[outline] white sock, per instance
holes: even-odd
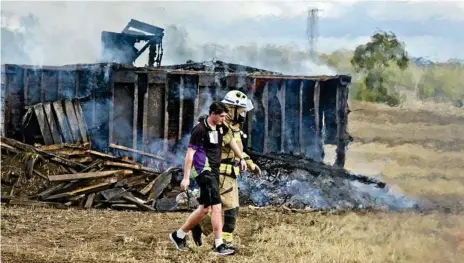
[[[176,234],[178,238],[184,239],[186,235],[186,231],[185,233],[182,229],[179,229]]]
[[[217,247],[221,245],[222,243],[223,245],[223,239],[221,238],[217,239],[215,239],[215,247]]]

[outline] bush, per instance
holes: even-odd
[[[356,100],[372,102],[377,103],[382,103],[386,104],[390,106],[398,106],[403,99],[398,92],[391,90],[393,89],[389,90],[383,86],[379,87],[376,89],[368,89],[364,82],[361,82],[356,85],[355,89],[354,94]]]

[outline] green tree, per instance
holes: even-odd
[[[395,86],[400,82],[391,69],[394,64],[403,72],[409,66],[409,59],[403,43],[399,41],[394,33],[380,31],[371,36],[371,41],[356,48],[353,56],[350,62],[357,73],[361,74],[363,83],[357,91],[356,98],[362,100],[385,103],[392,106],[400,104],[400,94],[395,90]]]

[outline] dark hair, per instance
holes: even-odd
[[[221,102],[215,102],[211,104],[209,108],[209,114],[211,115],[212,113],[217,114],[221,114],[225,112],[226,113],[228,112],[228,108],[227,108],[226,104],[225,104]]]

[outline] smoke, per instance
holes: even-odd
[[[320,176],[315,176],[305,171],[299,170],[295,170],[286,174],[278,174],[273,170],[264,171],[262,179],[256,179],[256,177],[247,173],[243,173],[239,178],[239,189],[243,200],[251,200],[256,206],[284,205],[294,208],[304,209],[308,208],[325,210],[330,209],[340,210],[341,209],[364,209],[368,208],[389,210],[394,211],[416,208],[420,206],[419,202],[404,195],[397,189],[387,186],[380,188],[374,184],[369,184],[347,179],[341,179],[324,175]]]
[[[2,3],[2,63],[42,65],[56,65],[100,62],[101,50],[101,31],[120,32],[132,18],[165,28],[165,36],[163,41],[164,51],[162,65],[185,63],[189,59],[196,61],[205,61],[214,59],[266,69],[294,75],[334,75],[336,71],[318,61],[310,60],[307,52],[292,44],[284,45],[259,44],[238,39],[225,45],[220,44],[228,33],[215,29],[209,32],[200,25],[218,20],[224,23],[231,15],[235,20],[242,15],[223,13],[228,9],[223,6],[195,23],[191,23],[191,17],[204,17],[203,10],[193,10],[187,6],[196,6],[196,3],[138,2],[127,2],[113,3],[105,2],[83,3],[75,2],[31,3],[14,2],[16,3]],[[148,61],[148,50],[136,62],[136,66],[145,66]],[[56,20],[51,14],[61,13],[62,19]],[[210,3],[208,7],[228,4]],[[81,19],[84,15],[95,19]]]

